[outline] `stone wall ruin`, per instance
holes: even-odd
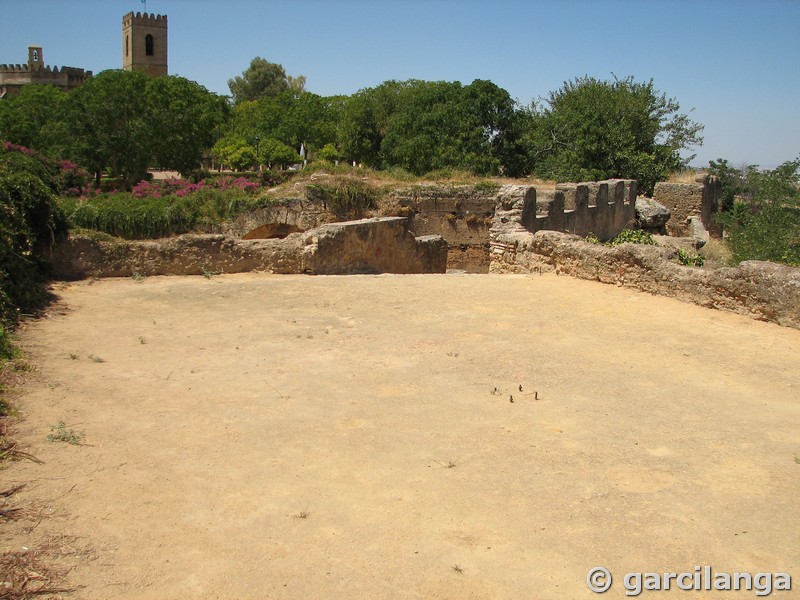
[[[193,275],[258,271],[286,274],[421,273],[445,273],[448,244],[438,236],[416,237],[409,232],[406,218],[386,217],[324,225],[306,232],[290,234],[284,238],[244,240],[220,234],[186,235],[158,240],[129,241],[109,236],[76,235],[56,245],[46,257],[54,277],[64,279],[92,277],[120,277],[166,275]]]

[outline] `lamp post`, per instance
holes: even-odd
[[[261,172],[261,166],[259,149],[260,145],[260,136],[256,136],[255,138],[256,146],[256,154],[259,172]]]

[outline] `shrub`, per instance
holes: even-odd
[[[746,167],[738,171],[741,182],[738,189],[744,193],[738,196],[731,210],[718,215],[718,219],[725,227],[735,263],[745,260],[762,260],[784,263],[790,265],[800,265],[800,158],[782,164],[773,170],[761,171],[754,167]]]
[[[266,206],[271,203],[270,199],[253,197],[253,191],[259,185],[240,178],[227,177],[218,179],[210,184],[203,183],[193,184],[187,181],[176,182],[166,185],[138,184],[131,193],[102,194],[81,199],[61,197],[58,201],[65,213],[71,227],[89,229],[128,239],[149,239],[185,233],[219,224],[245,211]]]
[[[48,298],[43,283],[43,266],[36,256],[37,248],[45,244],[51,244],[66,231],[66,222],[54,199],[54,192],[59,189],[60,168],[28,149],[5,143],[0,149],[0,325],[2,329],[0,351],[9,348],[8,334],[15,324],[20,312],[29,312],[40,306]]]
[[[680,248],[678,248],[677,251],[678,262],[684,266],[701,267],[704,265],[704,258],[700,255],[694,252]]]
[[[362,217],[367,210],[376,207],[378,193],[372,186],[361,180],[345,177],[339,177],[323,184],[311,184],[307,186],[306,191],[307,197],[311,200],[321,201],[326,209],[331,211],[338,219],[357,219]]]
[[[616,246],[621,244],[628,243],[651,245],[657,245],[656,241],[650,233],[640,230],[625,229],[616,237],[609,242],[608,243],[609,246]]]

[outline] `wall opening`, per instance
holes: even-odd
[[[256,239],[285,239],[289,234],[304,232],[304,230],[294,225],[283,223],[272,223],[259,226],[241,237],[247,240]]]
[[[154,39],[152,35],[148,34],[145,39],[146,55],[149,56],[154,56]]]

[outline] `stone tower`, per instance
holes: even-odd
[[[44,63],[42,49],[41,47],[35,47],[31,46],[28,50],[29,50],[29,58],[28,63],[30,70],[34,70],[38,71],[44,67]]]
[[[128,70],[137,70],[152,76],[168,75],[167,45],[168,37],[167,16],[129,12],[123,18],[123,69]]]

